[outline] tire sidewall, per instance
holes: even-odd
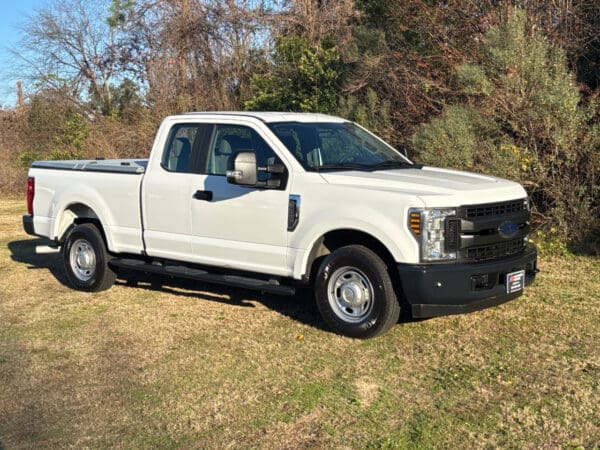
[[[387,298],[390,294],[389,290],[392,285],[386,286],[386,281],[380,271],[383,270],[388,277],[387,268],[382,262],[378,267],[374,264],[369,264],[369,259],[375,258],[380,259],[374,254],[364,247],[362,259],[358,249],[342,248],[331,254],[324,260],[318,272],[315,284],[315,291],[318,307],[325,321],[338,331],[347,336],[363,338],[378,334],[378,330],[383,324],[386,314],[385,310],[389,307]],[[368,278],[373,288],[374,305],[371,311],[362,321],[355,323],[346,322],[333,311],[328,299],[328,285],[331,277],[337,269],[347,266],[358,269]],[[367,256],[367,252],[373,254]]]
[[[101,282],[104,274],[102,270],[106,270],[106,254],[104,248],[104,243],[99,233],[94,225],[86,224],[75,226],[70,232],[66,239],[63,251],[63,255],[66,275],[70,283],[78,289],[86,291],[92,291],[96,289]],[[87,241],[93,250],[95,255],[96,263],[93,273],[90,279],[86,281],[81,280],[75,275],[71,266],[70,257],[71,248],[75,242],[80,239]]]

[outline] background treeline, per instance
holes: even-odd
[[[600,12],[597,0],[471,0],[451,1],[399,0],[303,0],[272,1],[246,0],[115,0],[109,1],[53,0],[24,23],[25,36],[15,52],[15,64],[29,94],[21,107],[0,111],[0,191],[21,192],[27,166],[36,159],[147,157],[158,124],[165,115],[194,110],[269,110],[316,111],[340,115],[362,123],[394,144],[408,143],[417,162],[495,174],[522,182],[533,199],[535,224],[545,242],[574,244],[598,252],[600,235]]]

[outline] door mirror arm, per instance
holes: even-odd
[[[258,171],[262,171],[273,174],[281,174],[285,173],[286,168],[283,164],[277,163],[276,164],[272,164],[264,166],[260,166],[258,167]]]

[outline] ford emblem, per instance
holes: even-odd
[[[504,238],[510,238],[517,234],[517,233],[519,229],[519,225],[511,222],[504,222],[499,226],[498,231],[500,236]]]

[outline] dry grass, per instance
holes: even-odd
[[[98,294],[77,293],[64,285],[60,255],[35,255],[34,248],[40,242],[25,235],[20,226],[23,200],[0,200],[0,449],[43,447],[208,448],[598,448],[600,441],[600,261],[582,257],[542,260],[539,281],[521,298],[500,307],[468,315],[399,324],[389,334],[371,341],[357,341],[325,332],[315,306],[308,296],[289,298],[140,275],[129,276],[109,291]]]

